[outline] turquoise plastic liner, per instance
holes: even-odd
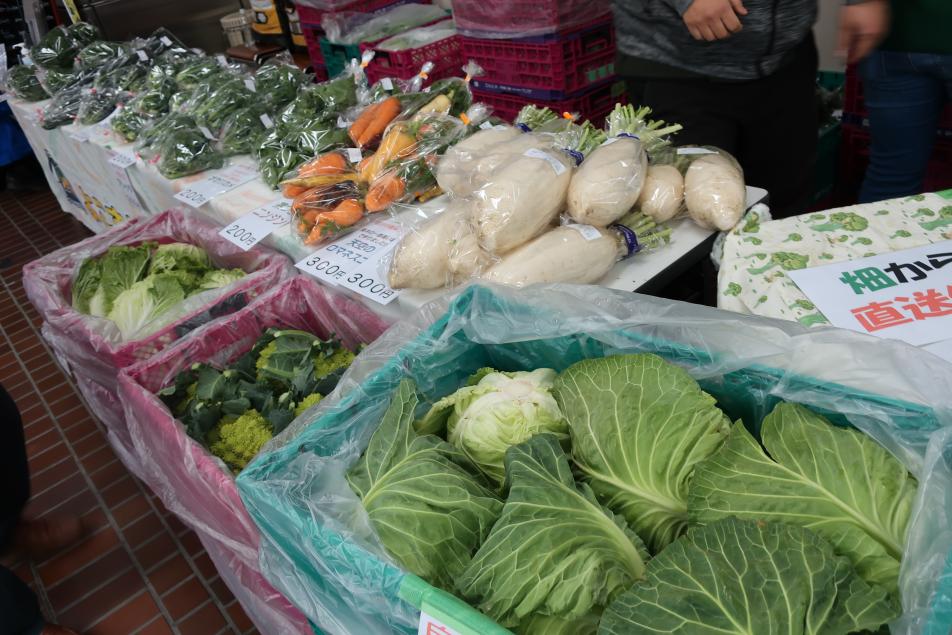
[[[714,309],[592,287],[556,285],[522,290],[471,286],[453,299],[427,305],[412,322],[398,324],[360,355],[333,395],[322,403],[313,422],[285,431],[237,478],[240,493],[263,536],[259,554],[265,576],[322,629],[330,633],[416,633],[421,609],[465,635],[482,635],[508,632],[456,597],[402,571],[386,555],[343,475],[364,450],[399,381],[410,376],[428,403],[456,390],[471,373],[483,366],[516,371],[548,366],[560,371],[578,360],[620,353],[651,352],[687,369],[729,414],[757,432],[762,419],[780,399],[803,404],[830,417],[837,425],[851,425],[871,435],[898,457],[921,481],[901,574],[904,615],[892,627],[893,633],[946,635],[952,627],[952,426],[952,366],[914,347],[832,328],[806,329],[797,324],[728,313]]]

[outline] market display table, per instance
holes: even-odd
[[[225,168],[173,180],[165,179],[151,162],[136,157],[132,144],[124,142],[113,133],[108,122],[89,126],[68,125],[52,130],[44,130],[39,123],[39,113],[47,102],[29,103],[10,98],[11,107],[31,144],[63,209],[77,218],[93,231],[98,232],[131,217],[154,215],[174,207],[188,207],[175,195],[211,177],[253,173],[255,161],[249,156],[234,157]],[[672,229],[670,245],[620,262],[601,282],[600,286],[627,291],[647,291],[671,279],[708,255],[716,232],[701,228],[687,218],[668,223]],[[256,176],[241,185],[213,197],[194,210],[223,227],[251,211],[281,197]],[[444,291],[403,291],[391,304],[384,305],[365,298],[360,298],[382,317],[392,320],[403,318]],[[284,226],[271,234],[263,243],[284,253],[297,263],[317,249],[304,245],[290,226]],[[768,193],[761,188],[747,187],[747,207],[765,199]],[[428,205],[439,206],[438,199]],[[342,288],[343,293],[357,296]]]
[[[762,223],[755,213],[726,237],[718,284],[718,307],[732,311],[797,321],[805,326],[826,325],[828,321],[785,272],[902,250],[952,239],[952,190],[842,208]]]

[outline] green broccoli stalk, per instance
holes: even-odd
[[[271,424],[256,410],[252,409],[237,417],[229,416],[223,417],[219,422],[206,436],[207,445],[212,453],[223,460],[229,468],[236,472],[240,472],[257,454],[265,443],[273,437]]]

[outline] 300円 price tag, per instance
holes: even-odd
[[[352,273],[344,277],[339,281],[339,285],[382,305],[386,305],[393,301],[400,293],[393,289],[387,284],[385,275],[378,272],[378,266],[379,261],[375,260],[369,265],[363,265],[359,267]]]
[[[291,218],[290,201],[286,199],[281,199],[270,204],[257,208],[237,219],[219,232],[222,237],[242,249],[246,251],[258,243],[276,230],[289,225]]]

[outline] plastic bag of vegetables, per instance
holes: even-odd
[[[330,12],[325,14],[322,20],[322,26],[329,41],[344,44],[355,44],[365,42],[374,42],[445,17],[447,13],[441,8],[431,5],[409,3],[375,14],[351,12]]]
[[[37,66],[36,71],[37,78],[49,94],[53,96],[66,89],[79,84],[88,82],[90,73],[75,69],[61,70],[53,68],[49,69],[45,69]]]
[[[110,121],[111,129],[127,142],[132,142],[137,139],[141,131],[151,123],[151,118],[139,112],[134,107],[119,107],[117,113]]]
[[[36,66],[21,65],[14,66],[7,71],[2,82],[3,89],[17,97],[31,102],[40,101],[49,97],[49,95],[37,77]]]
[[[308,160],[308,156],[298,152],[295,148],[286,146],[283,142],[282,137],[275,128],[265,136],[255,154],[258,164],[258,168],[262,178],[269,187],[277,188],[281,181],[291,175],[296,168]]]
[[[347,145],[349,137],[345,128],[339,128],[332,121],[318,120],[291,132],[285,136],[285,144],[294,148],[300,153],[313,156],[329,150]]]
[[[191,116],[178,113],[171,113],[161,118],[152,120],[150,124],[140,131],[136,145],[136,150],[140,151],[144,156],[151,156],[171,132],[188,129],[196,129],[197,125]]]
[[[98,89],[112,88],[133,93],[138,93],[146,88],[148,68],[144,63],[138,63],[126,64],[98,73],[93,85]]]
[[[131,54],[131,47],[126,43],[101,40],[93,42],[83,47],[78,53],[76,59],[80,68],[86,70],[93,70],[110,64],[119,65]]]
[[[742,168],[735,158],[725,151],[712,147],[681,147],[677,149],[679,167],[688,164],[684,173],[684,200],[688,215],[702,227],[722,231],[729,231],[739,222],[745,210],[746,200],[746,190]]]
[[[75,58],[78,51],[78,45],[76,40],[70,36],[68,31],[65,27],[57,26],[46,33],[37,44],[30,49],[30,56],[34,63],[44,68],[52,68],[60,70],[67,70],[73,67]]]
[[[219,138],[220,150],[225,157],[243,154],[251,154],[259,147],[261,138],[267,134],[268,129],[263,121],[262,117],[266,115],[266,107],[262,104],[252,104],[233,111],[224,121]]]
[[[83,96],[84,88],[77,85],[66,89],[57,94],[43,110],[40,117],[42,127],[48,130],[72,123],[76,119]]]
[[[119,95],[117,91],[110,89],[100,90],[93,88],[84,90],[77,112],[76,122],[83,125],[89,125],[100,122],[110,115],[115,110]]]
[[[626,214],[637,202],[645,181],[649,154],[665,146],[667,136],[680,130],[680,125],[665,126],[664,121],[651,121],[647,119],[651,112],[650,108],[643,107],[636,110],[633,106],[617,104],[606,120],[606,130],[608,137],[599,147],[590,152],[572,176],[567,197],[567,213],[577,223],[606,227]]]
[[[160,173],[167,178],[174,179],[193,174],[209,169],[221,168],[224,164],[224,157],[214,146],[212,140],[208,139],[203,132],[195,128],[184,128],[170,131],[156,148],[159,157],[157,167]]]
[[[282,108],[294,100],[300,87],[305,83],[305,75],[295,64],[272,58],[254,73],[254,80],[255,90],[259,98],[263,99],[273,111]]]
[[[255,95],[238,80],[225,83],[210,93],[207,98],[189,111],[199,125],[204,126],[214,133],[218,132],[229,115],[255,102]]]
[[[293,179],[289,179],[282,184],[282,191],[285,196],[293,199],[291,207],[295,229],[306,245],[314,245],[338,235],[361,220],[366,213],[357,182],[356,167],[348,161],[345,155],[339,152],[331,151],[318,156],[302,165]]]
[[[100,34],[97,28],[89,23],[81,21],[66,27],[67,35],[74,40],[77,46],[84,46],[89,44],[100,38]]]
[[[179,91],[189,91],[206,82],[213,76],[223,72],[222,67],[215,58],[201,56],[188,59],[182,64],[180,68],[174,76],[175,83]]]

